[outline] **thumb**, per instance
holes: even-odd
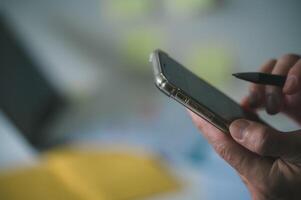
[[[242,119],[240,119],[233,122],[230,126],[230,132],[232,137],[240,144],[251,151],[258,154],[262,156],[280,157],[283,159],[289,160],[295,162],[301,162],[301,130],[287,133],[283,133],[276,131],[276,130],[259,123]]]

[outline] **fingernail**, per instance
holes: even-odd
[[[275,114],[277,113],[280,106],[280,98],[281,98],[278,94],[274,93],[269,93],[271,94],[267,94],[266,103],[267,101],[266,109],[267,107],[267,112],[270,114]]]
[[[246,131],[245,131],[248,126],[250,125],[248,121],[244,120],[237,120],[239,121],[235,121],[232,126],[231,124],[230,130],[232,137],[233,137],[238,140],[242,140],[244,136]]]
[[[296,76],[292,75],[288,76],[288,77],[285,84],[284,91],[289,91],[287,92],[294,90],[297,85],[297,81],[298,81]]]
[[[259,94],[256,92],[251,92],[248,99],[249,105],[251,108],[256,108],[258,106],[259,98]]]

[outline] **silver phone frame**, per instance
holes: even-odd
[[[170,83],[164,75],[160,61],[159,54],[164,54],[168,56],[169,56],[167,53],[159,49],[158,49],[151,53],[149,62],[150,61],[152,63],[155,80],[155,84],[159,90],[166,94],[169,97],[171,97],[199,116],[201,117],[220,130],[225,133],[229,133],[229,130],[230,122],[227,122],[219,116],[214,113],[208,109],[205,105],[203,105],[195,100],[184,92],[184,91]]]

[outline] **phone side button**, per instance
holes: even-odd
[[[180,100],[181,102],[186,103],[188,101],[188,97],[182,93],[178,91],[176,94],[176,98]]]

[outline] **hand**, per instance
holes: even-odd
[[[249,121],[242,119],[234,121],[230,127],[231,137],[225,134],[195,114],[189,111],[194,122],[218,154],[236,170],[246,185],[251,195],[253,200],[293,200],[301,199],[301,131],[298,131],[284,134],[255,122]]]
[[[242,119],[237,120],[232,123],[230,127],[230,131],[231,135],[226,135],[198,116],[190,112],[193,121],[216,151],[216,152],[236,170],[251,193],[253,200],[301,199],[301,191],[299,188],[301,185],[301,130],[288,133],[282,133],[258,123]],[[299,56],[290,54],[282,57],[278,60],[271,60],[261,67],[261,72],[283,75],[287,75],[288,78],[283,89],[271,86],[266,86],[252,84],[250,88],[250,95],[243,100],[242,105],[255,109],[265,107],[269,114],[275,114],[279,112],[283,112],[301,124],[301,61]]]
[[[242,104],[252,109],[257,109],[262,107],[266,108],[267,113],[272,114],[277,114],[278,112],[282,112],[286,114],[297,122],[301,123],[301,61],[300,56],[293,54],[288,54],[283,56],[277,60],[273,59],[269,61],[262,66],[260,70],[261,72],[274,74],[287,76],[287,80],[283,89],[275,86],[267,86],[255,84],[250,84],[249,95],[243,100]]]

